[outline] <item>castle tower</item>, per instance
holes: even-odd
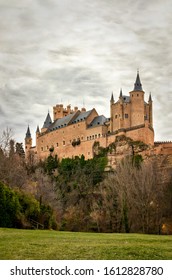
[[[26,133],[25,142],[25,151],[26,159],[28,157],[29,151],[32,146],[32,139],[29,126],[28,124],[28,128]]]
[[[53,119],[54,121],[58,119],[60,119],[74,112],[71,108],[71,105],[67,105],[67,108],[65,108],[64,109],[63,104],[57,104],[57,105],[53,107]]]
[[[148,103],[149,105],[149,122],[152,128],[153,128],[153,109],[152,102],[153,104],[151,94],[150,92]]]
[[[134,90],[130,92],[131,113],[130,119],[131,127],[144,124],[144,92],[142,88],[142,86],[139,75],[139,72],[137,72],[136,80],[134,86]]]
[[[37,127],[36,134],[36,149],[38,146],[38,138],[40,134],[40,130],[38,125]]]
[[[111,96],[110,103],[110,132],[114,131],[113,130],[113,112],[112,105],[114,104],[114,100],[113,91]]]
[[[120,106],[119,115],[119,128],[123,128],[123,124],[124,114],[124,103],[122,89],[120,89],[119,102]]]

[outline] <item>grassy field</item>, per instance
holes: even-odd
[[[172,236],[142,235],[144,234],[116,234],[82,233],[35,230],[24,230],[0,228],[0,260],[18,260],[30,260],[28,259],[39,260],[96,260],[138,260],[142,259],[146,260],[167,259],[172,259]]]

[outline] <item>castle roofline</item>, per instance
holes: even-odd
[[[66,127],[71,121],[72,119],[73,121],[74,117],[76,117],[80,111],[76,111],[76,112],[70,114],[62,118],[56,120],[52,123],[48,129],[48,131],[50,131],[62,128],[62,127]]]
[[[125,103],[129,103],[130,101],[130,96],[124,95],[122,95],[118,101],[115,103],[119,103],[121,100]]]
[[[105,124],[108,120],[104,115],[100,115],[100,116],[95,117],[91,123],[89,124],[88,128],[97,127],[95,126],[105,125]]]
[[[74,119],[72,123],[74,123],[79,122],[84,120],[90,115],[93,110],[94,110],[96,109],[91,109],[91,110],[84,112],[80,113],[77,117],[78,118]]]
[[[84,112],[79,111],[79,110],[64,117],[56,120],[49,126],[48,131],[52,131],[58,129],[63,128],[69,125],[73,124],[86,120],[88,117],[95,109],[94,108],[88,111]]]

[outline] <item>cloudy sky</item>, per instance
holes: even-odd
[[[16,141],[23,142],[28,124],[30,125],[31,132],[34,139],[37,125],[41,127],[49,110],[52,117],[52,106],[61,103],[82,108],[84,103],[87,110],[95,107],[99,114],[109,117],[109,102],[112,90],[117,101],[121,86],[126,96],[133,88],[138,68],[140,75],[146,102],[151,91],[154,108],[154,118],[155,140],[172,140],[172,4],[172,0],[86,0],[0,0],[0,132],[7,127],[12,128]]]

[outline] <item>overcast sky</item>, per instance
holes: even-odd
[[[42,126],[48,111],[52,114],[52,107],[56,104],[61,103],[82,108],[84,103],[87,110],[95,108],[99,114],[109,117],[109,101],[113,90],[115,100],[117,101],[121,86],[126,96],[133,88],[138,68],[146,101],[151,91],[154,108],[154,118],[155,140],[172,140],[172,4],[172,0],[86,0],[0,0],[0,131],[8,127],[13,129],[15,140],[22,143],[29,123],[31,131],[34,140],[37,125]]]

